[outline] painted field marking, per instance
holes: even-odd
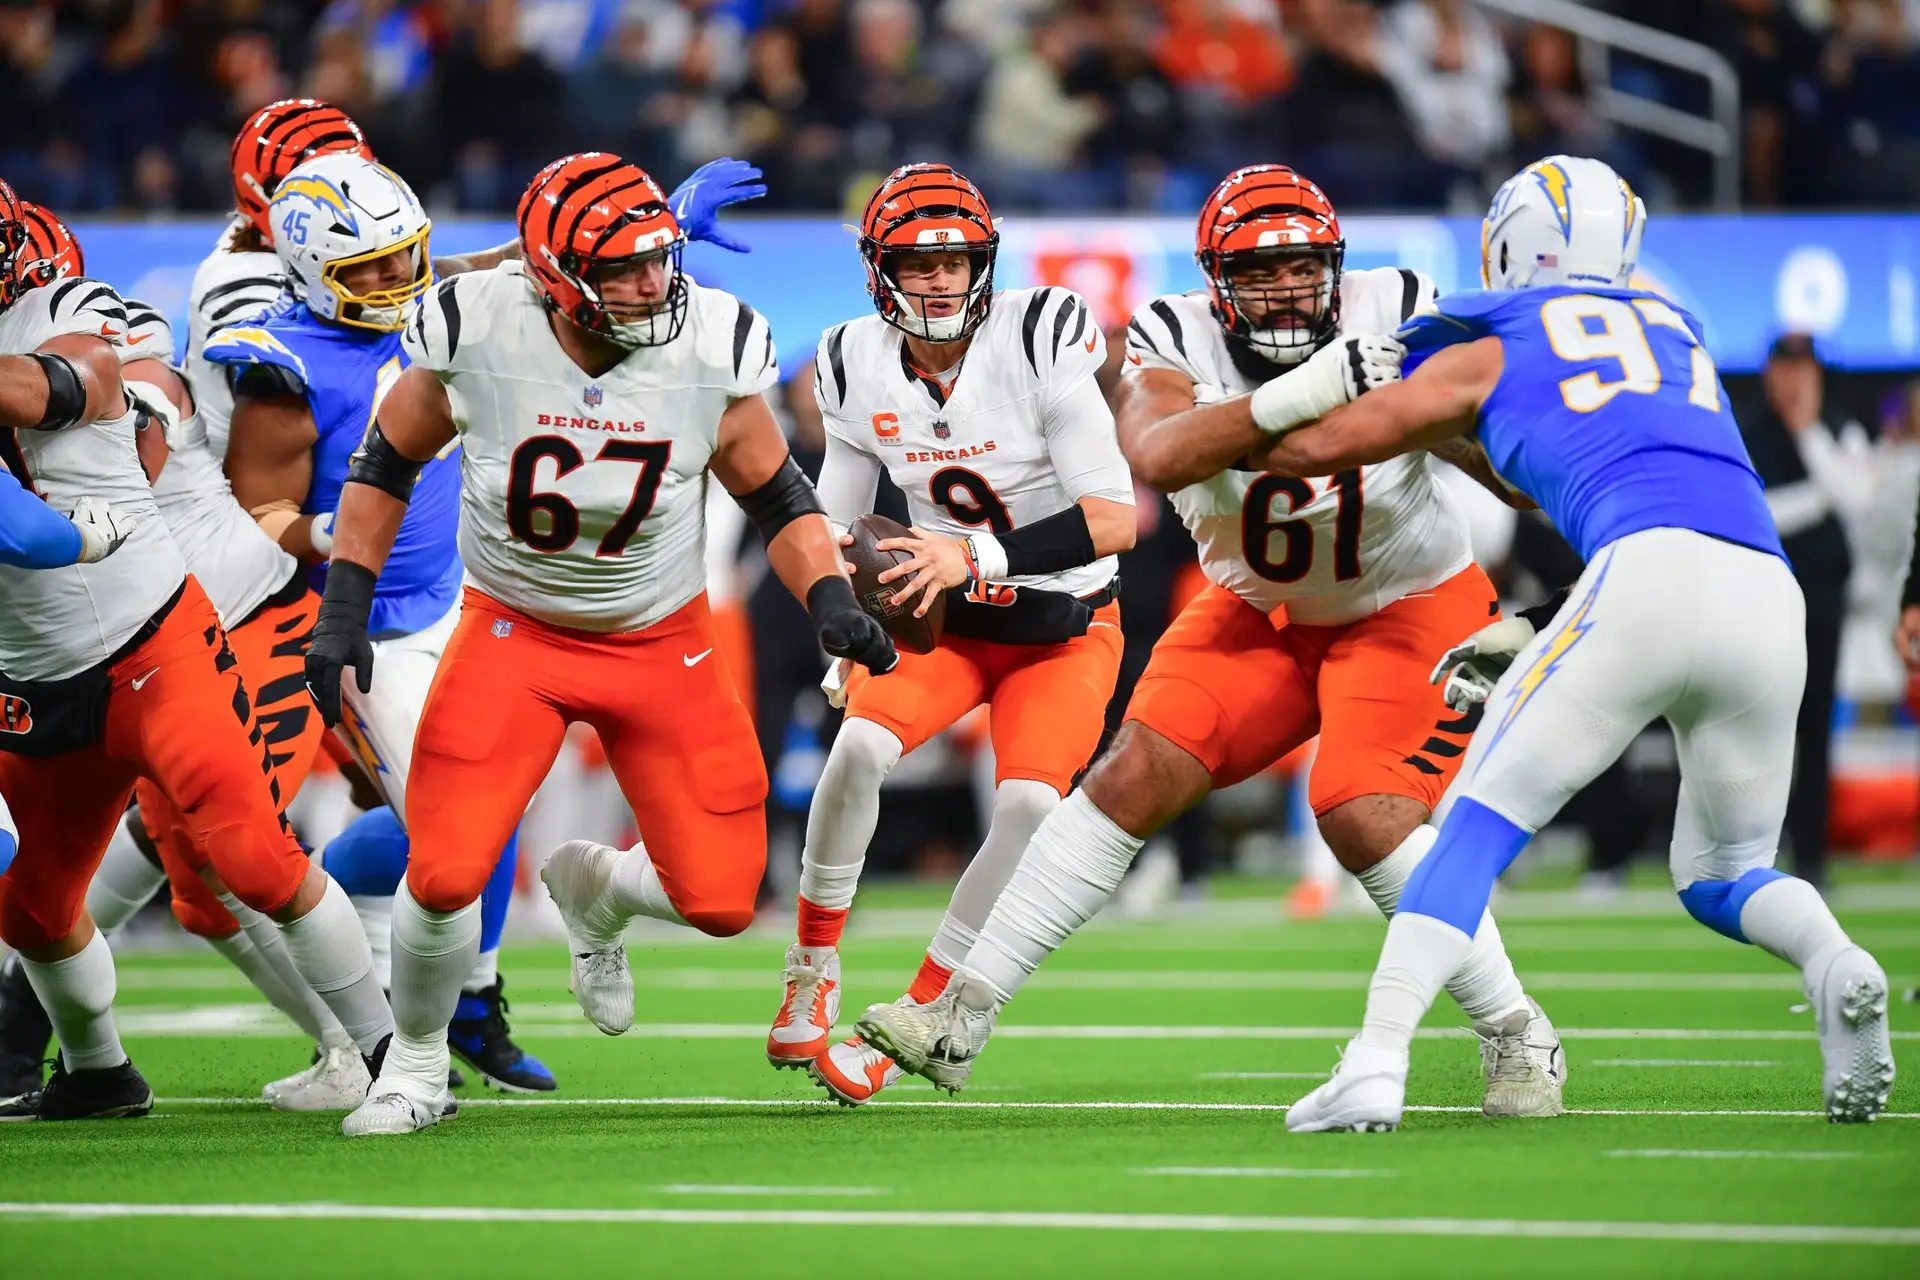
[[[661,1184],[652,1189],[663,1193],[681,1195],[841,1197],[881,1196],[894,1194],[892,1188],[872,1186],[800,1186],[725,1184]]]
[[[1655,1058],[1615,1058],[1594,1060],[1586,1065],[1598,1067],[1642,1068],[1651,1067],[1707,1068],[1768,1068],[1786,1065],[1780,1060],[1677,1059]]]
[[[1606,1151],[1604,1155],[1615,1158],[1651,1158],[1729,1160],[1803,1160],[1820,1161],[1858,1158],[1861,1153],[1849,1151],[1776,1151],[1697,1149],[1657,1149],[1626,1149]]]
[[[1216,1072],[1204,1073],[1195,1078],[1214,1080],[1266,1080],[1299,1079],[1324,1080],[1330,1078],[1330,1072],[1320,1072],[1300,1071],[1284,1072]]]
[[[0,1217],[81,1220],[148,1218],[489,1223],[738,1226],[791,1226],[907,1228],[985,1228],[1208,1233],[1240,1233],[1621,1240],[1707,1243],[1798,1244],[1920,1247],[1920,1228],[1722,1223],[1438,1218],[1309,1217],[1045,1212],[955,1212],[866,1210],[574,1209],[467,1206],[410,1206],[303,1203],[220,1204],[0,1202]]]
[[[1200,1167],[1167,1166],[1139,1168],[1130,1171],[1137,1175],[1183,1177],[1346,1179],[1398,1175],[1396,1170],[1294,1167],[1240,1167],[1234,1166]]]

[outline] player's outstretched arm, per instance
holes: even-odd
[[[306,680],[327,725],[337,724],[341,714],[341,680],[347,666],[354,668],[361,693],[370,692],[373,661],[368,625],[378,575],[392,549],[420,470],[453,440],[456,430],[445,388],[428,370],[415,366],[402,375],[379,408],[377,418],[351,459],[335,517],[332,562],[306,662]]]
[[[264,382],[279,375],[272,367],[244,369],[236,384],[225,470],[236,500],[283,549],[303,562],[323,561],[332,547],[324,528],[315,528],[318,518],[300,512],[313,480],[313,447],[319,438],[307,399],[289,388],[270,389]]]
[[[127,408],[118,356],[110,343],[103,338],[86,334],[66,334],[49,339],[30,354],[0,356],[0,428],[56,430],[119,417]]]
[[[1442,350],[1421,364],[1411,377],[1374,388],[1300,426],[1289,427],[1257,460],[1269,471],[1300,476],[1320,476],[1384,461],[1415,449],[1426,449],[1472,432],[1480,407],[1498,382],[1504,362],[1499,339],[1490,337]]]
[[[1193,381],[1175,369],[1139,368],[1125,371],[1116,390],[1114,413],[1120,445],[1135,477],[1155,490],[1169,493],[1207,479],[1235,465],[1270,439],[1253,421],[1248,396],[1202,406],[1195,405]]]
[[[710,469],[757,526],[766,544],[769,562],[785,586],[806,605],[823,648],[830,654],[859,662],[877,673],[891,669],[898,657],[881,624],[860,609],[846,576],[838,543],[812,484],[791,457],[787,443],[763,397],[757,393],[733,400],[721,420]]]
[[[436,257],[432,260],[432,270],[436,279],[444,279],[450,276],[491,269],[508,260],[518,260],[523,256],[520,241],[516,239],[494,247],[467,254]]]

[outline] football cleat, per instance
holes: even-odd
[[[1828,1118],[1835,1123],[1869,1123],[1885,1110],[1895,1075],[1887,1018],[1888,982],[1882,969],[1866,950],[1849,945],[1825,965],[1817,982],[1808,972],[1808,996],[1814,1008],[1824,1064],[1823,1090]]]
[[[51,1023],[33,991],[20,958],[16,952],[0,964],[0,1099],[40,1090],[44,1079],[43,1064],[52,1041]]]
[[[869,1101],[883,1089],[897,1082],[905,1073],[892,1059],[856,1036],[828,1048],[808,1065],[809,1074],[835,1101],[844,1106],[858,1106]]]
[[[419,1102],[395,1085],[377,1085],[365,1100],[342,1121],[342,1132],[348,1137],[399,1135],[423,1130],[457,1113],[457,1104],[449,1091],[443,1089],[431,1104]]]
[[[0,1102],[0,1119],[37,1119],[43,1121],[131,1118],[146,1116],[154,1104],[153,1092],[130,1060],[110,1068],[68,1071],[59,1057],[52,1061],[52,1073],[42,1089]]]
[[[542,869],[540,878],[547,886],[567,928],[572,964],[570,989],[591,1022],[607,1035],[621,1035],[632,1026],[635,990],[624,947],[624,924],[601,904],[621,851],[594,842],[574,839],[559,846]]]
[[[1287,1130],[1298,1133],[1331,1131],[1382,1132],[1396,1130],[1402,1116],[1409,1061],[1408,1052],[1379,1049],[1355,1040],[1348,1044],[1331,1078],[1293,1105],[1286,1113]]]
[[[1481,1039],[1481,1057],[1487,1084],[1482,1110],[1488,1117],[1554,1117],[1564,1113],[1563,1088],[1567,1072],[1566,1056],[1556,1032],[1539,1005],[1529,998],[1526,1009],[1514,1012],[1501,1024],[1475,1028]]]
[[[835,947],[807,947],[797,943],[787,948],[784,975],[784,997],[767,1039],[766,1054],[769,1063],[777,1069],[810,1069],[814,1060],[828,1050],[829,1038],[841,1008],[840,961]]]
[[[365,1100],[371,1079],[363,1059],[351,1041],[318,1049],[315,1061],[307,1069],[264,1086],[261,1093],[274,1109],[292,1112],[314,1112],[352,1109]]]
[[[871,1005],[856,1025],[862,1039],[910,1073],[917,1074],[951,1094],[959,1092],[967,1083],[974,1061],[991,1035],[997,1016],[997,1003],[991,986],[964,968],[957,970],[944,993],[925,1005],[902,1002]]]
[[[448,1032],[449,1051],[475,1070],[482,1082],[507,1092],[525,1093],[554,1091],[558,1084],[553,1074],[544,1064],[521,1049],[511,1038],[505,1016],[508,1006],[502,993],[503,979],[497,978],[491,986],[477,993],[462,992]]]

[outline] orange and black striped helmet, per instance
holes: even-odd
[[[517,218],[524,267],[548,307],[582,328],[628,347],[664,345],[678,336],[685,322],[689,291],[679,263],[686,239],[658,184],[638,167],[609,152],[584,152],[556,160],[537,173],[519,202]],[[610,269],[624,269],[653,258],[664,261],[668,273],[665,296],[654,302],[622,305],[605,302],[596,286],[596,278]]]
[[[33,287],[23,279],[22,268],[30,232],[23,204],[6,181],[0,179],[0,311],[9,306],[24,292]]]
[[[229,153],[236,210],[271,244],[272,233],[267,214],[268,205],[279,182],[300,163],[317,155],[346,152],[375,159],[361,128],[340,109],[310,97],[277,101],[255,112],[237,133]]]
[[[884,179],[869,200],[862,221],[859,248],[867,268],[869,292],[881,317],[903,332],[935,342],[955,341],[973,332],[985,318],[991,305],[992,279],[999,238],[988,204],[974,184],[947,164],[921,163],[899,167]],[[972,267],[965,293],[953,295],[910,294],[899,287],[896,274],[898,259],[911,254],[966,253]],[[951,315],[928,316],[924,304],[935,299],[959,302]]]
[[[20,255],[18,274],[25,289],[38,288],[70,276],[85,276],[84,257],[81,247],[69,228],[59,217],[43,207],[28,201],[20,201],[28,231],[27,245]]]
[[[1341,275],[1345,248],[1334,206],[1315,184],[1282,165],[1245,166],[1228,175],[1208,197],[1198,218],[1195,258],[1209,285],[1212,312],[1224,328],[1267,359],[1291,365],[1313,353],[1338,331]],[[1234,275],[1303,256],[1322,261],[1325,269],[1311,281],[1275,280],[1269,283],[1234,283]]]

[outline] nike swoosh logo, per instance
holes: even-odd
[[[713,652],[712,647],[696,655],[683,655],[683,665],[688,668],[696,666]]]
[[[109,341],[115,341],[120,339],[121,335],[113,328],[111,324],[103,322],[100,328],[99,336]]]
[[[131,346],[138,345],[146,341],[154,335],[150,333],[134,335],[130,331],[125,340],[126,345]]]
[[[1085,344],[1085,350],[1090,353],[1094,350],[1099,336],[1095,335],[1088,338]]]
[[[673,210],[676,220],[684,218],[687,210],[691,205],[693,194],[705,180],[696,180],[685,189]]]
[[[1128,352],[1126,358],[1133,364],[1137,366],[1142,364],[1142,360],[1140,356]]]
[[[144,685],[153,675],[158,673],[159,668],[155,668],[135,678],[130,682],[133,689],[137,691],[141,689]]]

